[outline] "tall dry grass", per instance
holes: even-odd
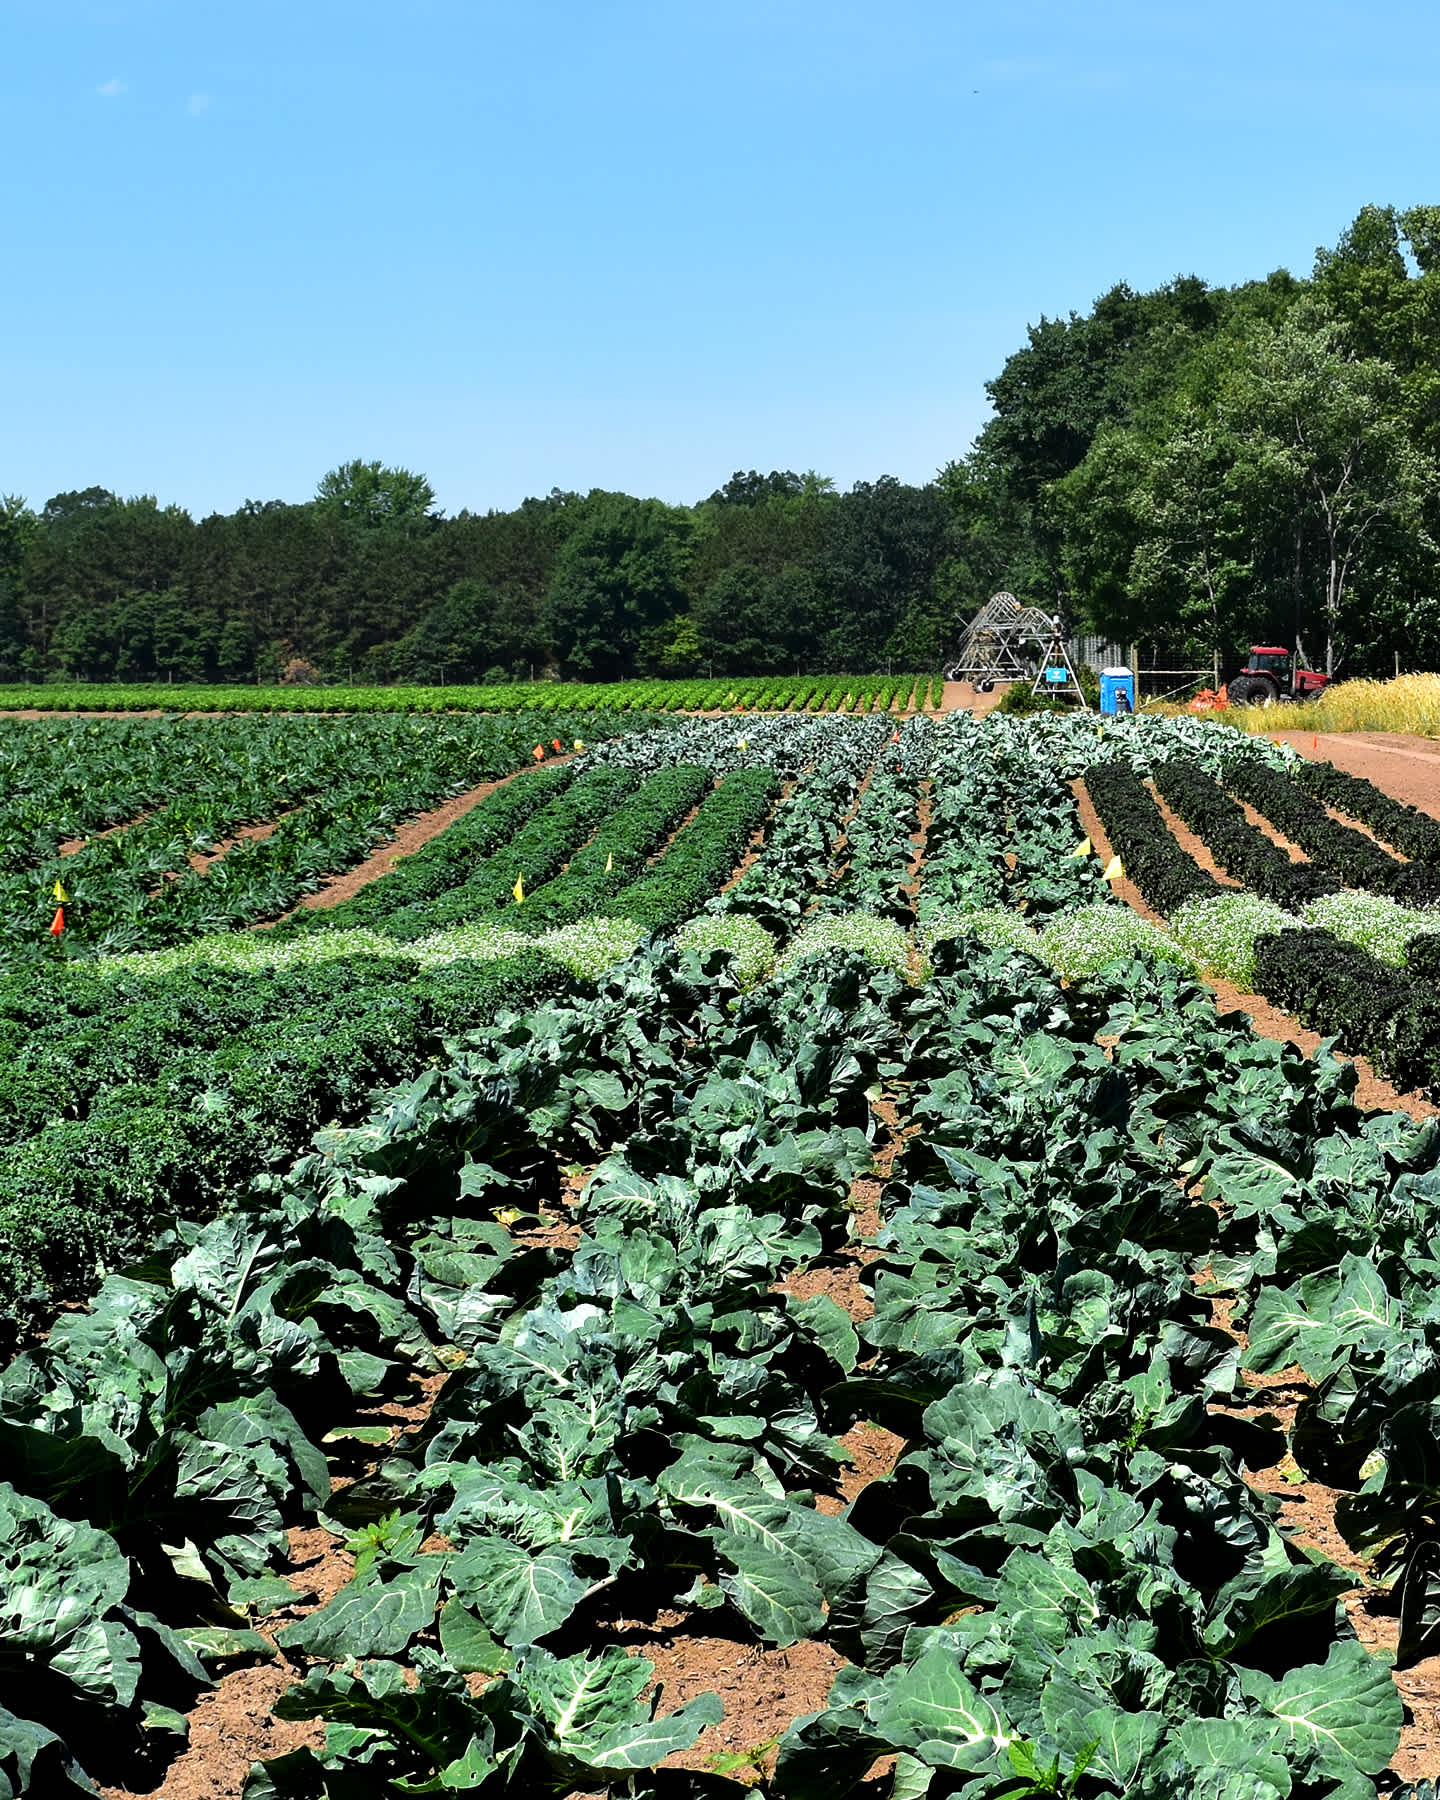
[[[1217,716],[1245,731],[1262,734],[1290,727],[1329,732],[1384,731],[1423,736],[1440,736],[1440,674],[1415,673],[1383,681],[1356,679],[1337,683],[1317,701],[1289,706],[1234,706]]]

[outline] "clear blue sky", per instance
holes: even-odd
[[[920,482],[965,449],[987,414],[983,386],[1037,317],[1084,309],[1116,279],[1144,288],[1189,271],[1221,283],[1309,265],[1365,202],[1440,202],[1440,11],[1423,0],[1220,0],[1177,6],[1146,0],[949,0],[511,0],[0,0],[0,124],[7,175],[0,311],[0,489],[31,498],[94,483],[210,511],[253,498],[306,498],[325,469],[356,455],[426,471],[446,511],[513,505],[528,493],[604,486],[692,501],[742,467],[816,469],[845,484],[887,472]]]

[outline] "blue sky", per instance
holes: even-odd
[[[1144,288],[1189,271],[1222,283],[1309,265],[1365,202],[1440,202],[1440,11],[1417,0],[1248,0],[1176,7],[1129,0],[1020,0],[985,8],[920,0],[696,0],[344,0],[0,0],[0,135],[8,177],[0,306],[0,490],[43,499],[91,483],[177,501],[199,514],[254,498],[305,499],[325,469],[356,455],[426,471],[445,511],[513,505],[528,493],[602,486],[693,501],[741,467],[816,469],[845,484],[887,472],[920,482],[965,449],[987,414],[983,385],[1037,317],[1084,309],[1116,279]]]

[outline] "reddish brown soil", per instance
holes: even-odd
[[[146,810],[132,819],[121,822],[85,837],[66,840],[57,847],[56,854],[63,859],[73,855],[91,843],[118,833],[129,830],[142,823],[152,815],[150,810]]]
[[[202,874],[240,843],[247,841],[262,841],[271,836],[283,820],[291,815],[298,808],[291,808],[269,821],[241,827],[229,837],[219,842],[212,851],[204,853],[192,852],[187,859],[192,870]]]
[[[1152,797],[1171,832],[1183,849],[1191,855],[1201,869],[1211,874],[1221,885],[1236,889],[1243,889],[1243,883],[1236,880],[1223,870],[1203,843],[1170,808],[1152,784],[1147,783]]]
[[[977,692],[968,681],[944,682],[940,709],[943,714],[953,711],[967,711],[981,717],[998,706],[1011,684],[1001,684],[988,694]]]

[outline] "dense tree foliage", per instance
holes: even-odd
[[[256,502],[196,521],[179,508],[94,487],[55,496],[36,512],[16,498],[0,498],[0,677],[269,681],[289,670],[331,680],[490,681],[548,671],[583,680],[652,675],[858,672],[933,667],[957,640],[957,622],[1001,587],[1160,661],[1227,659],[1254,640],[1294,643],[1341,674],[1385,669],[1397,650],[1411,667],[1440,663],[1440,207],[1366,207],[1303,281],[1284,271],[1224,290],[1184,276],[1148,294],[1118,284],[1084,316],[1040,320],[988,387],[994,413],[970,451],[921,488],[884,476],[842,492],[816,473],[742,471],[693,507],[599,490],[529,499],[512,511],[444,517],[424,475],[356,458],[325,475],[309,503]]]

